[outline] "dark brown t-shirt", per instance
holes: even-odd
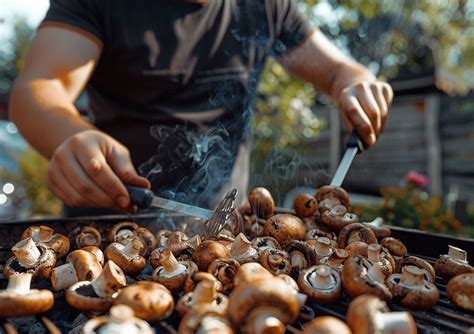
[[[51,6],[42,25],[58,25],[75,29],[103,46],[101,57],[87,87],[90,115],[96,126],[116,138],[130,149],[133,161],[141,173],[152,182],[154,190],[161,195],[206,206],[229,178],[239,146],[249,134],[252,111],[251,104],[266,56],[281,54],[304,41],[314,31],[291,0],[211,0],[202,5],[179,0],[51,0]]]

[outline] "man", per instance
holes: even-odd
[[[205,1],[165,0],[51,0],[51,6],[33,41],[25,61],[25,65],[12,91],[10,107],[11,117],[27,140],[50,161],[46,182],[50,190],[68,206],[84,208],[107,208],[121,210],[130,208],[130,200],[123,183],[151,188],[161,195],[199,205],[210,207],[231,184],[245,194],[248,178],[248,144],[252,100],[265,59],[273,55],[293,74],[313,84],[316,88],[332,96],[338,104],[349,129],[355,128],[367,147],[373,145],[383,129],[393,94],[389,85],[379,81],[364,67],[343,55],[317,28],[312,28],[291,0],[213,0]],[[81,118],[73,103],[87,84],[91,123]]]

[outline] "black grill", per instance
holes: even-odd
[[[120,221],[132,220],[148,228],[154,233],[163,228],[170,228],[185,222],[187,218],[168,214],[159,215],[153,214],[142,214],[130,216],[107,216],[61,219],[45,219],[5,222],[0,224],[0,263],[4,263],[11,255],[11,247],[19,238],[25,228],[32,225],[48,225],[54,228],[57,232],[66,234],[80,224],[87,224],[95,226],[104,232],[113,224]],[[446,281],[437,277],[436,284],[440,292],[440,299],[432,309],[427,311],[418,311],[408,310],[394,303],[388,303],[391,311],[407,311],[411,312],[416,321],[419,333],[464,333],[474,326],[474,313],[457,308],[450,303],[446,296]],[[46,326],[49,319],[60,333],[80,333],[81,320],[87,319],[84,315],[68,306],[64,299],[64,292],[55,293],[55,304],[52,310],[43,315],[35,317],[11,318],[7,320],[1,319],[0,333],[5,333],[4,326],[8,323],[12,323],[20,333],[45,333],[54,332],[54,328]],[[474,263],[474,240],[470,239],[450,237],[412,230],[392,227],[392,236],[400,239],[404,242],[411,254],[422,258],[433,264],[440,254],[447,253],[448,245],[453,245],[467,250],[470,263]],[[319,315],[331,315],[345,320],[347,308],[350,300],[346,296],[336,303],[322,304],[309,301],[302,310],[299,318],[293,325],[288,327],[288,332],[296,332],[302,328],[303,323]],[[158,333],[176,333],[179,318],[174,314],[164,322],[152,324]],[[32,288],[50,288],[49,282],[44,280],[32,283]],[[8,282],[0,273],[0,289],[4,289]],[[151,266],[139,277],[146,280],[151,273]]]

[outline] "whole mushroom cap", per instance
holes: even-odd
[[[456,276],[449,281],[447,285],[446,291],[448,299],[455,305],[469,311],[474,312],[474,273],[468,273]]]
[[[133,309],[135,316],[150,322],[156,321],[160,321],[167,318],[173,311],[174,307],[174,300],[169,290],[161,284],[148,281],[139,281],[132,285],[128,286],[121,290],[114,302],[114,304],[124,304]]]
[[[448,254],[441,255],[439,259],[434,263],[434,269],[437,275],[445,279],[445,280],[449,280],[454,277],[461,274],[474,272],[474,268],[468,263],[467,258],[467,252],[459,248],[449,245]]]
[[[377,238],[374,232],[369,228],[360,223],[353,223],[345,226],[340,230],[338,238],[338,247],[343,249],[353,242],[360,241],[364,242],[368,244],[377,243]]]
[[[317,265],[306,269],[301,272],[298,278],[298,285],[303,293],[307,295],[311,298],[320,302],[334,302],[342,295],[342,288],[341,279],[338,272],[330,267],[325,265]]]
[[[291,241],[296,240],[304,240],[306,232],[305,226],[301,219],[293,215],[287,214],[276,214],[267,220],[264,226],[264,235],[273,237],[277,240],[282,247],[286,247]]]
[[[68,237],[72,245],[72,249],[77,249],[82,248],[87,246],[91,246],[100,247],[102,239],[100,232],[96,228],[91,226],[87,226],[79,225],[69,233]]]
[[[54,229],[48,226],[40,225],[42,226],[30,226],[21,234],[20,241],[31,237],[35,243],[43,243],[55,252],[58,258],[61,258],[67,255],[70,247],[70,243],[69,238],[61,234],[54,232]]]
[[[341,205],[337,205],[322,213],[321,220],[324,225],[332,231],[338,232],[342,230],[346,226],[354,223],[358,223],[359,220],[357,215],[348,212],[345,206]]]
[[[392,255],[399,256],[399,257],[406,256],[408,252],[406,247],[401,240],[391,237],[387,237],[382,239],[380,243],[383,247],[387,248]]]
[[[65,297],[68,304],[74,308],[84,312],[95,311],[100,312],[104,312],[108,310],[111,306],[113,302],[113,298],[104,298],[97,295],[94,290],[91,282],[87,281],[80,281],[69,287],[66,293]]]
[[[425,278],[428,282],[433,283],[435,282],[435,271],[433,267],[432,267],[430,263],[420,258],[413,256],[403,256],[398,262],[399,271],[401,271],[404,266],[411,265],[415,266],[423,270],[425,275]]]
[[[133,236],[133,231],[137,228],[139,227],[136,223],[128,221],[123,221],[125,222],[121,222],[114,224],[107,234],[107,241],[110,243],[117,242],[122,243],[124,237],[127,238],[127,236]],[[130,232],[125,235],[121,236],[119,232],[124,230],[129,230]]]
[[[337,318],[330,316],[318,316],[318,317],[304,324],[302,334],[350,334],[352,333],[350,329],[345,322]]]
[[[206,240],[199,245],[193,252],[193,260],[197,265],[200,271],[206,271],[211,263],[216,259],[226,258],[230,257],[230,252],[228,248],[222,244],[216,241],[210,240]]]
[[[263,187],[255,187],[249,194],[248,199],[253,212],[257,217],[265,219],[269,218],[273,213],[275,209],[275,204],[272,196],[269,190]]]
[[[117,242],[111,243],[105,250],[104,254],[107,260],[111,260],[119,266],[123,271],[127,275],[131,276],[135,276],[139,274],[144,268],[146,264],[146,259],[138,253],[143,249],[144,245],[138,238],[134,237],[125,246]]]
[[[316,192],[315,197],[318,202],[319,203],[325,199],[329,198],[333,198],[336,199],[349,210],[350,208],[350,202],[348,193],[341,187],[327,185],[318,189],[317,194]]]
[[[293,204],[294,209],[297,216],[301,218],[310,217],[316,212],[318,205],[317,201],[314,196],[313,196],[309,194],[300,194],[294,199]]]

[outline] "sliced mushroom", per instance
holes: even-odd
[[[392,293],[394,300],[403,306],[412,309],[429,309],[436,303],[439,298],[439,292],[435,285],[425,280],[424,279],[424,272],[420,269],[414,266],[404,266],[401,274],[393,274],[389,277],[387,279],[386,283]]]
[[[373,264],[368,260],[359,256],[351,256],[345,261],[342,273],[342,281],[345,292],[352,298],[354,298],[363,294],[373,294],[387,301],[391,299],[392,295],[385,283],[384,284],[386,276],[382,269],[378,263]]]
[[[458,275],[453,278],[448,282],[446,290],[447,296],[451,303],[459,307],[469,311],[474,312],[474,273],[467,273]]]
[[[330,316],[320,316],[308,322],[303,325],[303,330],[301,334],[352,334],[350,329],[345,322],[337,318]]]
[[[416,325],[412,315],[408,312],[391,312],[386,303],[375,296],[371,295],[363,295],[354,299],[350,304],[347,313],[347,323],[351,329],[353,334],[372,334],[376,333],[385,334],[394,333],[413,334],[417,333]]]
[[[84,312],[93,311],[101,312],[109,309],[113,302],[113,298],[115,298],[119,289],[126,286],[126,279],[124,273],[113,261],[108,261],[105,265],[100,275],[94,281],[81,281],[74,284],[66,292],[66,300],[68,304],[75,308]]]
[[[342,290],[341,278],[338,272],[326,265],[316,265],[303,270],[300,274],[298,280],[298,285],[303,293],[304,293],[314,300],[321,302],[332,302],[337,300],[341,296]]]
[[[35,243],[32,238],[27,238],[16,243],[12,248],[14,255],[8,259],[3,268],[3,273],[7,279],[13,274],[22,273],[31,273],[34,278],[48,278],[56,263],[56,255],[54,251],[44,244],[40,243]]]
[[[187,293],[180,298],[176,306],[176,310],[182,317],[191,309],[196,307],[200,307],[204,305],[210,305],[214,308],[214,312],[223,315],[226,313],[228,305],[228,298],[223,294],[217,292],[214,281],[207,280],[203,280],[198,283],[193,291]]]
[[[275,275],[282,274],[290,274],[292,269],[289,255],[286,251],[270,248],[265,248],[261,253],[259,257],[259,263],[270,272]]]
[[[383,226],[384,221],[382,217],[377,217],[371,222],[363,222],[363,225],[372,229],[378,239],[382,239],[390,236],[391,232],[390,228]]]
[[[413,265],[423,270],[425,276],[425,280],[426,280],[431,283],[435,283],[435,271],[431,264],[424,260],[420,258],[413,256],[404,256],[398,261],[397,266],[397,271],[401,273],[403,266]]]
[[[0,318],[12,317],[16,317],[39,314],[47,311],[53,307],[54,299],[52,292],[48,290],[44,290],[30,289],[30,285],[33,275],[30,273],[18,273],[10,275],[9,279],[7,289],[0,291]]]
[[[281,247],[277,240],[275,238],[267,236],[261,236],[263,237],[258,237],[253,239],[252,241],[252,245],[261,252],[264,249],[269,247],[270,248],[281,249]]]
[[[72,285],[79,281],[91,281],[97,278],[100,274],[102,270],[102,267],[94,254],[88,252],[84,250],[75,250],[68,255],[66,259],[66,263],[53,269],[51,273],[51,282],[53,289],[57,291],[68,288]]]
[[[390,254],[400,257],[406,256],[408,252],[406,247],[401,241],[401,240],[391,237],[386,237],[381,240],[381,245],[389,250]]]
[[[370,228],[366,227],[362,224],[358,223],[354,223],[345,226],[340,232],[338,238],[338,248],[344,248],[348,245],[353,242],[360,241],[364,242],[368,244],[377,243],[377,238],[374,233]]]
[[[369,244],[368,247],[368,260],[374,263],[378,263],[382,269],[383,272],[387,275],[391,275],[394,271],[395,273],[396,265],[394,260],[386,248],[384,248],[379,244]]]
[[[273,213],[275,209],[275,204],[272,196],[269,190],[263,187],[256,187],[251,190],[248,196],[250,205],[252,209],[252,211],[256,216],[264,219],[268,219]]]
[[[230,253],[231,257],[238,261],[241,264],[249,262],[253,262],[257,261],[258,257],[258,251],[253,247],[251,242],[247,239],[243,233],[240,233],[232,244],[231,246]]]
[[[449,245],[448,248],[448,254],[439,256],[441,257],[435,262],[434,268],[437,275],[445,279],[445,280],[449,280],[455,276],[466,273],[474,272],[474,268],[468,263],[467,258],[467,252],[459,248]]]
[[[301,218],[309,217],[313,216],[315,212],[316,212],[318,207],[318,203],[315,197],[309,194],[300,194],[295,198],[293,203],[293,207],[297,216]]]
[[[226,292],[230,291],[234,286],[234,278],[241,264],[235,259],[230,258],[228,259],[216,259],[210,264],[208,268],[208,272],[218,279],[222,283],[223,287],[222,291]]]
[[[84,326],[82,330],[83,334],[105,333],[122,334],[154,334],[154,331],[146,321],[134,317],[134,313],[132,309],[125,305],[115,305],[110,310],[110,315],[97,317],[90,319]]]
[[[30,238],[36,243],[43,243],[54,251],[55,251],[58,258],[66,256],[69,251],[70,246],[70,242],[68,238],[63,235],[58,233],[54,233],[54,229],[47,226],[42,225],[40,226],[31,226],[26,229],[22,234],[20,238],[21,240],[25,239]]]
[[[122,289],[113,304],[123,304],[132,308],[136,316],[144,320],[152,322],[156,321],[160,321],[169,317],[173,311],[174,307],[174,300],[169,290],[159,283],[147,281],[140,281]]]
[[[296,240],[304,240],[305,235],[306,231],[304,224],[301,219],[293,215],[287,214],[276,214],[267,220],[264,226],[264,235],[273,237],[277,240],[282,247],[286,247],[291,241]]]
[[[302,270],[308,267],[315,265],[319,263],[319,257],[316,249],[303,241],[295,240],[286,245],[285,251],[289,254],[290,258],[290,263],[293,271],[298,273]]]
[[[158,266],[154,271],[152,275],[152,280],[162,284],[172,292],[177,293],[183,288],[186,278],[190,273],[197,271],[196,265],[190,261],[182,261],[178,262],[172,253],[168,248],[161,255],[160,260],[161,266]]]
[[[79,225],[69,233],[68,237],[72,245],[72,249],[77,249],[82,248],[87,246],[91,246],[100,247],[102,239],[99,231],[95,227]]]
[[[138,253],[145,247],[138,237],[133,237],[125,246],[117,242],[112,243],[108,246],[104,252],[106,259],[111,260],[117,264],[123,271],[126,275],[131,276],[135,276],[139,274],[144,268],[146,264],[146,259]]]
[[[197,265],[200,271],[206,271],[212,261],[216,259],[227,258],[230,256],[230,252],[228,248],[224,245],[216,241],[210,240],[206,240],[199,245],[193,252],[193,260]]]
[[[179,325],[178,334],[205,334],[209,333],[228,334],[235,334],[227,318],[215,311],[213,306],[205,305],[204,307],[194,308],[185,314]]]

